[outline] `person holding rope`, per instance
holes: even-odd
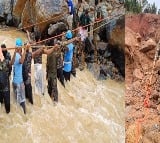
[[[10,111],[10,85],[9,78],[11,73],[12,67],[10,61],[11,63],[11,58],[10,54],[7,50],[3,51],[2,50],[2,49],[7,47],[6,46],[5,44],[2,44],[0,48],[0,102],[2,105],[4,101],[5,107],[5,108],[7,115]]]
[[[31,66],[32,58],[34,59],[36,57],[42,54],[43,50],[43,46],[42,48],[40,48],[34,52],[31,52],[29,51],[30,45],[27,43],[25,60],[24,61],[22,69],[23,73],[22,71],[23,75],[23,79],[25,86],[25,95],[27,99],[28,99],[31,104],[33,104],[33,96],[32,92],[31,77]],[[27,34],[29,37],[29,33],[27,30]]]
[[[44,73],[42,67],[42,53],[39,53],[39,56],[31,57],[34,58],[34,70],[35,86],[35,92],[37,95],[41,94],[39,95],[44,95]],[[42,45],[39,44],[34,44],[34,39],[32,39],[30,38],[30,34],[28,31],[27,33],[29,41],[32,44],[33,43],[32,53],[41,48],[38,48]],[[34,33],[35,41],[37,43],[41,40],[41,34],[37,29]]]
[[[79,67],[80,70],[83,70],[85,65],[85,57],[84,53],[85,47],[85,41],[88,36],[88,34],[87,30],[84,29],[86,28],[80,27],[79,29],[79,33],[81,37],[79,43],[78,49],[78,53]]]
[[[89,25],[92,22],[90,16],[89,16],[89,12],[88,9],[84,10],[84,12],[81,14],[81,16],[80,16],[80,26],[82,26],[86,30],[88,29],[88,32],[90,31],[90,25]],[[88,25],[88,26],[87,26]]]
[[[25,89],[23,80],[22,71],[22,65],[24,62],[26,52],[26,48],[24,48],[24,51],[22,55],[22,48],[21,48],[23,44],[22,45],[22,40],[19,38],[17,38],[16,41],[16,48],[13,56],[11,61],[11,65],[15,64],[14,65],[13,74],[13,85],[14,93],[17,99],[17,101],[22,107],[25,114],[26,114],[25,95]]]
[[[70,76],[72,68],[72,64],[73,54],[74,46],[72,42],[68,44],[64,47],[65,52],[64,55],[64,64],[63,71],[64,77],[66,81],[70,81]],[[69,30],[67,31],[65,36],[67,40],[73,39],[72,38],[73,36],[71,30]]]
[[[47,56],[47,65],[46,69],[47,73],[48,87],[47,85],[48,89],[48,93],[53,101],[56,102],[58,102],[58,96],[57,81],[57,67],[56,54],[58,53],[56,53],[59,47],[60,46],[56,44],[56,45],[49,49],[45,49],[43,50],[43,54],[46,54]],[[53,45],[52,42],[51,44]]]
[[[63,58],[62,49],[59,48],[56,55],[57,70],[57,77],[60,82],[61,83],[64,88],[65,86],[64,80],[63,69]],[[60,41],[57,39],[55,39],[54,42],[54,44],[59,44],[60,46]]]

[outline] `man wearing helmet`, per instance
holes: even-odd
[[[22,70],[22,65],[24,61],[26,52],[26,48],[25,47],[24,51],[22,55],[22,48],[21,48],[23,44],[22,45],[22,40],[19,38],[17,38],[16,41],[16,48],[13,56],[11,61],[11,65],[15,64],[14,65],[13,74],[13,87],[15,95],[17,99],[17,102],[22,106],[24,113],[26,113],[25,100],[26,100],[25,97],[25,89],[23,81]]]
[[[70,76],[72,68],[72,63],[73,55],[73,51],[74,47],[73,43],[68,43],[70,44],[66,45],[65,49],[64,58],[64,63],[63,72],[65,80],[68,81],[69,80],[70,82]],[[71,31],[69,30],[68,30],[65,36],[67,40],[68,40],[72,39],[73,35]]]

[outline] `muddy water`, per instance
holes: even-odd
[[[82,71],[77,70],[77,77],[75,78],[72,77],[70,83],[66,83],[66,88],[64,89],[58,81],[59,99],[59,103],[56,105],[53,104],[50,98],[47,93],[47,89],[44,96],[34,95],[34,105],[32,106],[27,101],[27,113],[28,114],[24,115],[20,107],[16,102],[11,91],[11,113],[8,115],[5,113],[4,106],[0,106],[0,143],[12,142],[13,143],[79,143],[124,143],[125,132],[124,125],[124,83],[119,83],[110,80],[106,81],[97,81],[89,71],[86,69]],[[24,40],[26,39],[25,34],[21,32],[10,31],[0,31],[0,41],[6,40],[7,46],[13,46],[15,38],[20,36]],[[44,65],[46,60],[44,55]],[[34,71],[33,66],[32,67],[32,71]]]

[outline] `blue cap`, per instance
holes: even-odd
[[[71,39],[73,35],[72,34],[71,30],[68,30],[65,36],[66,36],[67,39]]]
[[[18,38],[16,40],[16,47],[20,47],[24,44],[22,44],[22,39]]]

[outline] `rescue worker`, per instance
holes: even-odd
[[[73,20],[73,24],[72,28],[75,29],[78,27],[79,27],[79,10],[81,6],[82,2],[82,0],[78,0],[78,2],[76,6],[74,7]],[[76,32],[76,31],[75,30],[75,32]]]
[[[91,23],[91,19],[89,15],[88,9],[84,10],[85,11],[81,14],[80,19],[80,26],[83,26],[87,31],[87,28],[89,33],[90,29],[90,25],[89,24]],[[85,25],[86,27],[84,27]],[[87,26],[87,25],[88,25],[89,26]]]
[[[23,79],[25,87],[25,97],[28,98],[30,103],[33,104],[32,90],[31,79],[31,67],[32,53],[28,51],[30,50],[27,48],[26,51],[25,59],[23,65],[22,69]]]
[[[11,58],[10,54],[7,50],[3,51],[2,50],[2,49],[7,47],[6,46],[5,44],[2,44],[0,48],[0,102],[2,105],[4,101],[6,113],[8,114],[10,111],[10,84],[9,79],[11,72],[12,68],[11,67]]]
[[[80,27],[79,29],[79,33],[81,38],[80,38],[78,51],[79,65],[79,69],[82,70],[84,69],[85,63],[85,57],[84,53],[85,47],[85,41],[88,36],[88,34],[87,29],[86,31],[84,27]]]
[[[34,57],[41,55],[43,51],[43,47],[39,49],[34,52],[30,52],[29,49],[30,45],[28,44],[26,48],[27,48],[26,50],[26,54],[22,69],[23,73],[22,71],[23,75],[23,79],[25,86],[25,93],[26,99],[27,97],[29,101],[32,105],[33,103],[33,96],[32,92],[31,77],[31,66],[32,58],[36,58]],[[28,31],[27,33],[29,34]]]
[[[56,58],[57,66],[57,77],[61,84],[65,87],[64,79],[63,70],[63,60],[62,55],[59,51],[56,56],[57,60]]]
[[[69,15],[67,19],[67,22],[69,26],[69,29],[72,29],[73,18],[74,10],[74,6],[72,0],[65,0],[68,6],[68,11]]]
[[[35,94],[40,95],[44,95],[44,73],[42,67],[42,53],[38,56],[34,57],[34,70],[35,86]],[[42,46],[42,45],[38,43],[39,44],[34,44],[34,40],[33,42],[34,39],[29,38],[31,37],[29,32],[27,32],[29,41],[32,45],[33,43],[35,47],[32,48],[32,53],[41,48],[39,47]],[[35,42],[39,42],[41,39],[41,33],[37,30],[35,30],[33,38],[34,36],[35,38]]]
[[[65,87],[64,81],[63,68],[63,55],[61,50],[60,47],[56,54],[57,69],[57,77],[61,84]],[[56,44],[60,45],[60,41],[56,39],[54,40],[54,44]]]
[[[46,50],[48,49],[44,49],[43,52],[45,54],[47,54],[47,68],[46,66],[47,73],[48,87],[47,85],[48,89],[48,93],[53,100],[53,101],[58,102],[58,96],[57,81],[57,66],[56,55],[55,51],[56,52],[59,46],[58,45],[54,45],[56,46],[53,46],[53,48]]]
[[[9,64],[11,61],[11,56],[9,52],[7,50],[3,50],[4,49],[6,48],[6,45],[4,44],[1,45],[2,50],[4,58],[7,60],[8,60]],[[13,66],[9,66],[9,72],[8,70],[9,77],[11,75],[12,67]],[[9,89],[10,89],[10,88],[9,87]]]
[[[73,43],[69,43],[69,44],[65,46],[64,60],[64,64],[63,71],[64,77],[66,81],[70,81],[70,76],[72,68],[72,63],[73,55],[73,51],[74,47]],[[67,40],[73,39],[72,38],[73,36],[71,31],[69,30],[67,31],[65,36]]]
[[[22,48],[21,48],[23,44],[22,45],[22,40],[19,38],[17,38],[16,41],[16,48],[13,56],[11,61],[11,65],[15,64],[14,65],[13,74],[13,88],[15,95],[17,99],[17,101],[22,107],[25,114],[26,114],[25,95],[25,89],[23,80],[22,71],[22,65],[24,62],[26,52],[26,48],[24,48],[24,51],[22,55]]]

